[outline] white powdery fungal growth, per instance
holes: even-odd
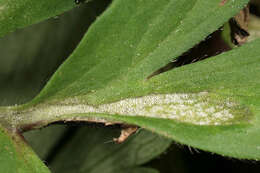
[[[143,116],[159,118],[175,119],[184,122],[203,125],[213,125],[226,124],[235,117],[223,106],[217,105],[212,106],[207,102],[201,102],[200,97],[199,99],[200,94],[168,94],[162,95],[154,95],[146,96],[138,98],[132,98],[109,104],[102,105],[96,109],[101,113],[108,113],[125,115],[138,116]]]
[[[112,114],[115,116],[118,114],[128,116],[140,116],[160,118],[172,119],[183,122],[201,125],[217,125],[232,124],[235,117],[231,112],[231,111],[235,104],[228,102],[227,103],[211,104],[210,100],[207,96],[207,93],[201,93],[197,94],[162,94],[145,96],[137,98],[130,98],[122,100],[117,102],[106,104],[101,105],[96,107],[84,104],[80,104],[78,99],[69,99],[65,101],[60,105],[51,105],[47,107],[34,109],[33,114],[43,114],[43,113],[47,116],[57,116],[67,114],[96,113],[101,113]]]

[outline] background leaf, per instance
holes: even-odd
[[[56,18],[52,18],[38,24],[17,31],[13,33],[8,34],[4,37],[0,39],[0,50],[1,54],[0,59],[0,89],[1,105],[21,104],[32,99],[42,88],[61,63],[68,57],[81,39],[89,26],[101,12],[105,9],[109,2],[110,1],[98,0],[83,5]],[[81,16],[86,19],[82,21]]]
[[[119,129],[96,128],[82,127],[75,136],[64,145],[51,161],[50,167],[53,172],[94,172],[103,172],[105,169],[107,173],[114,172],[138,172],[143,171],[150,172],[154,172],[154,170],[141,168],[137,168],[137,166],[145,163],[161,153],[168,147],[171,142],[169,140],[146,131],[140,131],[124,143],[122,144],[116,144],[112,143],[111,139],[119,134]],[[65,166],[64,163],[68,163]]]
[[[64,135],[66,135],[67,130],[66,126],[51,126],[47,128],[46,128],[43,130],[34,131],[30,131],[24,134],[25,139],[30,143],[30,145],[33,149],[38,155],[39,157],[45,161],[49,158],[53,151],[54,153],[53,148],[57,145]],[[44,142],[44,146],[42,145]],[[68,135],[67,138],[69,139]],[[57,150],[59,149],[54,148]]]
[[[0,129],[0,149],[1,147],[0,153],[1,157],[0,158],[0,172],[13,173],[15,172],[20,173],[36,172],[39,173],[49,173],[48,169],[27,145],[23,140],[21,136],[17,136],[19,135],[8,131],[2,127]]]
[[[1,0],[0,3],[0,37],[9,32],[11,32],[19,28],[21,28],[32,24],[37,23],[43,20],[60,14],[76,6],[73,0],[54,0],[56,1],[50,0],[41,1],[27,0]]]

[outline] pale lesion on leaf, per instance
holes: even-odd
[[[228,1],[229,0],[220,0],[222,1],[218,4],[221,6],[224,6]]]
[[[231,19],[230,19],[229,23],[231,31],[231,36],[232,42],[236,45],[241,45],[247,42],[247,40],[249,36],[250,35],[248,31],[250,29],[248,28],[250,19],[249,5],[247,6],[239,12],[236,16]]]

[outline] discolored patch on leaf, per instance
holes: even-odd
[[[115,140],[113,141],[119,144],[124,142],[132,135],[137,132],[138,128],[137,126],[125,125],[123,125],[120,136],[117,138],[112,139]]]
[[[17,111],[16,114],[23,114],[27,116],[26,121],[28,121],[28,117],[33,117],[35,122],[38,115],[44,115],[46,120],[57,119],[62,119],[63,115],[80,114],[105,114],[110,115],[115,118],[119,115],[128,116],[138,116],[167,119],[171,119],[182,122],[199,125],[224,125],[239,124],[247,122],[248,123],[251,117],[251,114],[248,108],[243,107],[230,99],[223,99],[222,97],[206,92],[202,92],[198,93],[189,93],[183,94],[179,93],[171,94],[156,94],[133,98],[128,98],[115,102],[93,106],[86,104],[77,98],[66,99],[58,104],[41,104],[29,110],[21,112]],[[93,121],[106,123],[105,119],[90,119],[79,116],[70,120],[66,118],[66,121]],[[23,119],[12,121],[17,123],[12,126],[17,126],[17,124],[22,124]]]
[[[220,4],[218,5],[222,6],[226,4],[228,0],[221,0]]]
[[[249,42],[258,38],[260,38],[260,18],[254,15],[250,15],[250,19],[249,28],[250,35],[248,41]]]
[[[249,14],[249,6],[246,7],[238,13],[235,17],[231,19],[229,23],[230,23],[231,32],[232,42],[236,45],[241,45],[245,43],[246,42],[249,35],[248,31],[249,19],[250,15]]]
[[[31,102],[20,107],[4,108],[2,115],[11,119],[6,121],[11,124],[13,128],[18,128],[25,124],[35,124],[41,122],[38,128],[56,121],[75,121],[80,120],[102,122],[106,123],[110,120],[136,125],[153,131],[185,144],[209,151],[229,156],[241,158],[260,158],[260,153],[256,149],[260,141],[252,141],[247,139],[258,139],[259,129],[255,128],[258,123],[257,111],[259,92],[258,72],[259,52],[247,51],[249,47],[253,50],[260,42],[253,43],[244,48],[240,48],[207,60],[178,68],[156,76],[150,80],[146,80],[147,76],[189,50],[219,28],[232,17],[236,15],[247,4],[248,0],[228,1],[223,7],[218,6],[221,0],[180,1],[176,0],[154,0],[152,4],[150,0],[130,0],[120,1],[115,0],[104,14],[98,18],[73,54],[57,71],[39,95]],[[248,121],[254,116],[254,121]],[[233,142],[239,140],[240,144]]]

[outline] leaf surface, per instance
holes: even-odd
[[[42,84],[46,79],[50,72],[56,68],[58,61],[60,61],[69,55],[83,35],[89,25],[98,13],[99,14],[104,6],[101,1],[95,1],[72,11],[61,16],[57,19],[51,19],[35,25],[26,28],[10,34],[0,39],[0,50],[1,54],[0,61],[0,105],[8,105],[23,102],[26,100],[30,100],[39,90]],[[34,173],[49,172],[48,170],[41,161],[31,150],[29,146],[16,134],[14,134],[6,137],[16,136],[17,140],[8,143],[9,137],[8,139],[4,138],[0,141],[4,146],[0,147],[1,149],[10,148],[7,153],[1,152],[0,157],[1,162],[0,167],[0,173],[18,173],[22,172],[29,173]],[[52,130],[42,131],[44,132],[40,137],[35,135],[35,131],[30,131],[30,136],[26,133],[26,138],[34,149],[38,147],[37,153],[43,161],[48,155],[52,146],[59,138],[59,134],[63,133],[63,131],[54,127]],[[20,151],[13,158],[8,160],[7,154],[12,153],[16,151]],[[15,151],[10,150],[13,142],[15,145]],[[87,19],[83,21],[79,18],[86,15]],[[78,31],[75,33],[75,28]],[[30,160],[32,157],[34,160]]]
[[[5,34],[13,31],[19,28],[20,28],[37,23],[51,17],[53,17],[71,9],[76,6],[73,0],[54,0],[56,1],[50,0],[39,1],[29,0],[1,0],[0,3],[0,37],[1,37]]]
[[[172,0],[129,0],[123,1],[115,0],[110,7],[92,26],[79,46],[67,61],[60,67],[44,89],[33,101],[25,105],[9,108],[2,108],[2,113],[8,114],[12,113],[21,117],[18,121],[6,120],[14,126],[23,129],[26,125],[37,122],[40,127],[53,121],[79,121],[84,120],[102,122],[123,122],[138,125],[173,139],[181,143],[224,155],[239,158],[260,159],[259,143],[259,100],[260,96],[259,83],[259,51],[260,41],[258,40],[239,48],[204,61],[181,67],[159,75],[147,80],[148,76],[158,69],[179,56],[198,43],[211,33],[216,30],[247,4],[248,0],[227,1],[224,5],[218,0],[209,1],[205,0],[182,1]]]
[[[16,32],[11,33],[0,39],[0,50],[1,54],[0,59],[0,84],[0,91],[1,105],[20,104],[30,100],[41,90],[43,86],[55,71],[60,64],[68,57],[81,39],[89,26],[95,19],[96,15],[100,14],[102,10],[104,10],[106,5],[108,4],[106,0],[98,0],[79,7],[61,15],[56,19],[53,18],[26,28],[21,29]],[[83,22],[81,18],[83,16],[86,18]]]
[[[152,1],[146,0],[142,1],[136,0],[134,1],[114,1],[102,17],[98,18],[95,23],[89,30],[85,37],[77,49],[56,73],[48,84],[35,101],[39,100],[43,100],[47,97],[58,97],[59,95],[69,97],[77,95],[82,95],[107,86],[111,81],[122,80],[126,82],[138,80],[144,80],[155,71],[179,56],[191,48],[217,29],[230,18],[236,14],[248,1],[246,0],[230,1],[221,7],[219,0],[208,1],[204,0],[188,0],[180,1],[174,0]]]
[[[51,173],[48,169],[35,154],[27,145],[23,140],[22,137],[7,130],[2,127],[0,129],[0,149],[1,147],[0,153],[1,157],[0,158],[0,172],[11,173],[36,173],[34,172],[41,173]]]

